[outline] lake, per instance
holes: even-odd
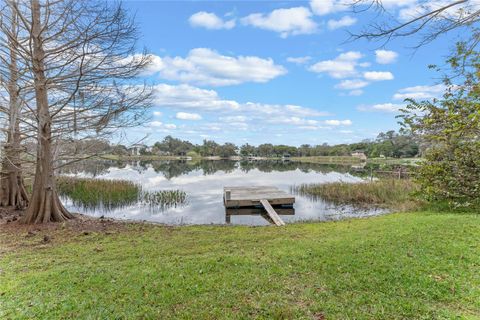
[[[187,192],[187,203],[174,207],[159,209],[153,209],[147,205],[136,204],[113,209],[95,208],[85,208],[76,206],[67,198],[62,198],[66,207],[73,212],[78,212],[97,217],[102,216],[120,219],[147,221],[172,225],[195,224],[230,224],[253,225],[268,225],[269,221],[262,216],[263,210],[254,209],[226,212],[223,203],[223,187],[228,186],[250,186],[261,185],[274,186],[291,194],[293,186],[306,183],[351,182],[360,182],[365,180],[365,173],[356,167],[335,165],[325,165],[286,161],[253,161],[203,160],[201,161],[132,161],[128,162],[110,161],[88,161],[63,168],[59,173],[73,176],[129,180],[141,185],[144,190],[153,191],[178,189]],[[384,209],[361,209],[349,207],[339,207],[311,197],[295,194],[296,200],[293,210],[285,210],[281,216],[285,222],[334,220],[353,217],[362,217],[386,213]]]

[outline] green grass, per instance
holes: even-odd
[[[371,206],[398,208],[412,202],[412,193],[416,191],[416,186],[412,181],[408,180],[382,179],[380,180],[358,183],[352,183],[338,182],[318,184],[304,184],[292,187],[292,191],[299,194],[321,199],[328,202],[338,205]]]
[[[295,161],[311,163],[329,164],[333,163],[334,164],[357,164],[362,162],[360,158],[348,156],[309,156],[307,157],[292,157],[291,160]]]
[[[443,214],[423,212],[398,214],[365,219],[336,222],[295,224],[284,227],[232,227],[212,226],[168,227],[132,224],[112,234],[100,232],[84,235],[81,230],[71,231],[67,225],[51,232],[53,241],[44,245],[41,240],[45,232],[26,238],[25,233],[0,232],[0,319],[11,319],[255,319],[480,319],[480,214]]]
[[[379,164],[400,165],[409,166],[407,165],[414,166],[425,160],[422,158],[368,158],[367,161],[369,163]]]

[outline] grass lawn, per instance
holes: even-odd
[[[90,233],[71,228],[68,224],[45,228],[28,235],[25,229],[0,229],[0,319],[60,319],[64,318],[87,319],[169,319],[173,318],[196,319],[250,318],[277,319],[480,319],[480,214],[444,214],[422,212],[395,214],[372,218],[338,222],[293,224],[285,227],[192,226],[184,227],[169,227],[135,224],[123,224],[119,227],[104,227]],[[42,241],[47,233],[52,240]]]

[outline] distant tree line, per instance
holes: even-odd
[[[230,143],[220,144],[211,140],[204,140],[202,144],[196,144],[170,136],[166,136],[162,141],[157,142],[150,148],[145,147],[141,150],[141,154],[148,155],[194,156],[216,156],[225,157],[238,156],[281,157],[285,155],[302,157],[307,156],[349,156],[354,152],[362,152],[368,157],[391,157],[398,158],[415,157],[419,155],[420,151],[419,145],[416,141],[415,137],[407,133],[398,133],[392,130],[378,135],[376,139],[372,140],[365,140],[356,143],[346,144],[330,145],[326,143],[319,145],[314,145],[304,144],[298,147],[285,145],[276,145],[267,143],[256,146],[247,143],[240,146]],[[121,155],[125,155],[129,154],[128,147],[119,145],[109,147],[111,153]]]

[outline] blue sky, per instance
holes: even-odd
[[[346,143],[375,138],[379,132],[399,128],[395,116],[405,97],[430,98],[441,94],[442,86],[438,84],[438,74],[426,67],[430,64],[442,64],[455,42],[457,35],[451,34],[415,51],[411,47],[419,42],[417,37],[396,39],[383,46],[381,42],[349,41],[348,31],[357,33],[378,16],[374,12],[354,13],[347,8],[328,0],[303,1],[125,1],[125,7],[135,15],[141,31],[140,46],[145,46],[152,55],[152,64],[144,76],[155,85],[155,104],[151,111],[151,119],[145,126],[128,131],[128,138],[133,141],[144,136],[148,145],[169,135],[199,143],[205,138],[221,142],[248,143],[252,144],[269,143],[294,145],[327,143],[331,144]],[[415,0],[385,1],[390,14],[400,21],[415,10]]]

